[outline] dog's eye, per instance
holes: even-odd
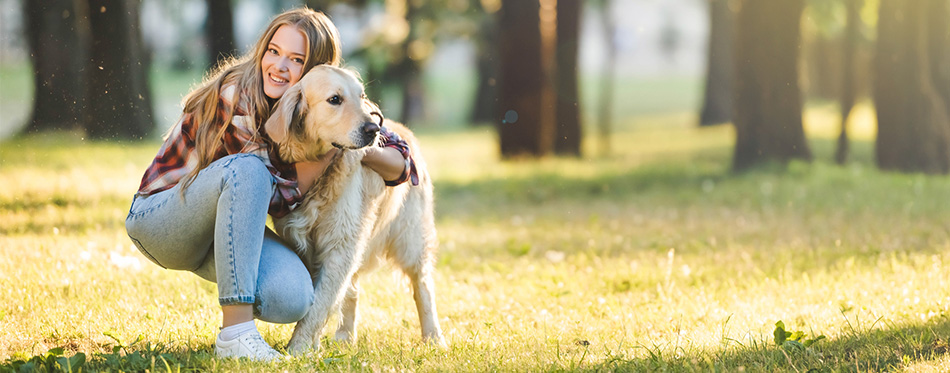
[[[332,105],[338,105],[342,104],[343,100],[339,95],[335,95],[330,98],[326,101]]]

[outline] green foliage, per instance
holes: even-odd
[[[809,0],[807,3],[807,12],[809,18],[817,28],[819,34],[826,38],[837,36],[842,32],[845,23],[846,17],[844,1],[851,1],[849,0]]]
[[[847,18],[846,1],[858,1],[860,23],[859,32],[861,38],[860,43],[867,44],[875,39],[879,4],[879,0],[807,0],[806,17],[807,23],[820,38],[833,39],[839,38],[843,34]]]
[[[113,332],[102,333],[115,341],[110,353],[95,352],[87,361],[86,353],[78,352],[68,357],[64,356],[66,350],[62,347],[54,348],[45,353],[25,359],[8,359],[0,367],[0,373],[15,372],[69,372],[92,371],[137,371],[168,372],[191,368],[198,369],[210,359],[210,354],[183,354],[170,351],[163,347],[145,343],[137,347],[135,345],[142,341],[142,336],[127,347]]]
[[[808,335],[802,331],[796,331],[794,332],[786,330],[783,321],[780,320],[775,323],[776,328],[773,332],[774,340],[775,344],[784,348],[803,350],[810,347],[815,343],[826,338],[824,335],[820,335],[814,338],[804,338]]]
[[[84,353],[77,353],[70,357],[64,357],[64,348],[54,348],[41,355],[37,355],[25,360],[17,359],[9,359],[0,366],[0,372],[20,372],[24,373],[29,372],[79,372],[87,360]]]

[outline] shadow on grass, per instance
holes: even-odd
[[[139,347],[123,346],[119,345],[114,347],[111,353],[96,353],[89,355],[83,353],[67,354],[63,348],[54,348],[46,353],[27,358],[11,358],[0,364],[0,373],[15,372],[67,372],[90,371],[136,371],[140,372],[149,371],[153,372],[172,371],[209,371],[216,365],[213,354],[205,349],[197,351],[184,351],[168,349],[160,345],[154,345],[146,343]]]
[[[899,370],[911,363],[925,363],[936,360],[950,353],[948,342],[950,338],[950,315],[944,315],[938,320],[924,324],[907,326],[889,325],[869,328],[870,330],[852,330],[842,337],[834,340],[822,340],[807,348],[791,346],[779,347],[770,339],[766,341],[753,341],[746,345],[734,340],[723,341],[725,345],[736,345],[714,353],[692,353],[682,348],[674,348],[675,357],[666,355],[662,346],[641,346],[649,357],[630,359],[622,357],[609,357],[605,362],[583,368],[592,371],[663,371],[678,372],[711,371],[732,372],[736,371],[767,372],[785,371],[790,372],[888,371]]]
[[[833,140],[812,140],[815,157],[813,162],[766,163],[740,173],[730,170],[730,148],[725,146],[704,148],[684,156],[673,151],[666,160],[664,154],[633,168],[604,166],[596,160],[591,165],[594,171],[584,174],[527,166],[518,175],[488,176],[469,182],[436,181],[439,212],[500,210],[556,204],[582,204],[599,201],[620,202],[645,202],[672,207],[697,204],[754,207],[772,203],[793,201],[819,209],[839,207],[844,200],[870,201],[885,200],[899,205],[915,195],[904,192],[910,184],[926,176],[880,172],[872,163],[872,143],[858,142],[852,144],[854,160],[843,167],[830,161],[834,151]],[[894,206],[886,204],[872,208],[888,209]],[[947,178],[934,177],[938,184]]]
[[[559,360],[549,367],[540,367],[540,371],[587,371],[738,372],[853,372],[901,370],[911,364],[945,364],[937,361],[950,353],[950,317],[944,316],[941,320],[910,326],[886,325],[860,330],[854,330],[835,340],[822,340],[807,348],[791,346],[779,347],[770,340],[751,341],[746,344],[733,340],[723,340],[724,350],[715,352],[692,352],[689,347],[641,346],[647,357],[630,359],[624,356],[608,355],[603,363],[585,364],[578,361]],[[287,362],[272,364],[215,359],[208,345],[196,351],[174,350],[148,344],[128,347],[116,346],[111,353],[97,353],[89,356],[79,353],[66,357],[62,348],[56,348],[44,354],[24,359],[12,358],[0,364],[0,372],[47,371],[101,371],[239,371],[251,369],[279,369],[293,371],[325,370],[331,365],[345,369],[348,364],[354,363],[350,368],[358,369],[360,361],[365,361],[366,355],[351,362],[336,355],[318,359],[292,359]],[[404,368],[414,370],[413,363],[407,361]],[[537,366],[524,366],[524,370],[537,370]],[[454,370],[458,367],[445,366],[444,370]],[[946,367],[936,366],[937,371]]]
[[[449,201],[477,197],[493,205],[506,205],[511,203],[532,204],[593,199],[619,199],[627,196],[651,191],[660,190],[670,193],[692,193],[701,191],[701,186],[704,181],[716,182],[726,176],[721,170],[707,169],[653,167],[647,166],[628,173],[620,173],[604,172],[592,178],[575,178],[552,172],[538,172],[515,177],[495,178],[486,178],[475,182],[461,183],[437,182],[436,189],[440,200]]]

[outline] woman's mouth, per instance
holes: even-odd
[[[275,84],[284,84],[288,82],[289,80],[271,74],[267,74],[271,82]]]

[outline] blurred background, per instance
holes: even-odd
[[[91,138],[124,140],[155,139],[177,120],[180,100],[222,56],[244,54],[275,13],[303,5],[326,12],[341,30],[346,63],[362,72],[370,97],[380,102],[386,116],[406,122],[418,131],[442,131],[494,124],[502,157],[610,154],[612,133],[639,116],[670,113],[682,114],[680,124],[694,126],[733,123],[737,131],[733,164],[738,170],[760,162],[812,159],[804,133],[803,111],[814,106],[837,112],[846,124],[854,106],[870,105],[875,80],[884,108],[850,119],[858,138],[878,138],[875,157],[882,168],[944,173],[950,169],[950,126],[946,107],[950,106],[950,6],[946,0],[787,0],[765,3],[737,0],[437,0],[279,0],[58,0],[36,1],[0,0],[2,31],[0,66],[0,139],[26,132],[64,129]],[[848,156],[848,126],[808,130],[838,139],[835,158],[843,164]]]
[[[387,118],[404,121],[416,132],[434,183],[439,237],[439,309],[451,354],[419,348],[416,312],[405,292],[393,291],[398,280],[381,271],[364,281],[360,345],[333,350],[314,362],[299,360],[287,370],[458,371],[854,371],[950,371],[950,197],[950,0],[0,0],[0,360],[53,360],[52,351],[90,355],[86,371],[155,371],[159,360],[170,370],[247,371],[210,357],[217,329],[216,288],[203,280],[153,266],[128,239],[123,222],[144,169],[153,160],[164,132],[179,119],[181,100],[221,56],[244,53],[274,14],[303,5],[325,11],[342,32],[345,63],[361,71],[369,96],[380,103]],[[788,347],[775,335],[782,320],[793,330],[828,337],[815,347]],[[269,325],[263,334],[271,344],[283,344],[292,332],[290,325]]]
[[[419,95],[432,102],[410,116],[413,125],[438,127],[467,125],[473,122],[491,122],[493,113],[474,114],[478,83],[491,78],[492,70],[479,70],[479,58],[494,62],[487,44],[497,37],[493,19],[500,7],[500,0],[428,1],[407,15],[406,1],[325,1],[306,4],[327,12],[341,30],[346,64],[357,67],[367,78],[372,65],[375,74],[367,83],[386,93],[375,98],[384,102],[387,115],[402,116],[404,91],[398,88],[406,79],[423,80],[424,86]],[[695,104],[703,70],[708,23],[705,3],[694,0],[669,1],[619,1],[609,5],[628,15],[609,31],[601,26],[600,4],[589,3],[580,26],[579,70],[584,79],[593,79],[583,89],[594,90],[597,74],[603,70],[610,38],[615,49],[617,74],[624,77],[657,80],[674,85],[673,102],[659,108],[655,99],[621,113],[625,115],[652,110],[684,109]],[[157,95],[153,99],[156,127],[169,127],[178,115],[177,99],[210,67],[212,54],[246,52],[263,30],[270,18],[284,9],[304,5],[299,1],[180,1],[145,1],[133,2],[141,32],[140,41],[151,77],[149,89]],[[31,30],[24,5],[19,0],[2,0],[3,22],[3,85],[7,87],[4,100],[3,134],[7,136],[21,130],[30,119],[33,83],[30,77],[30,48],[25,32]],[[50,24],[36,26],[43,28],[65,27],[41,32],[79,33],[68,23],[76,22],[74,1],[44,2],[35,5]],[[62,57],[77,60],[83,57],[79,50],[60,50]],[[219,36],[232,42],[219,51],[212,41]],[[419,71],[398,71],[408,57]],[[225,4],[221,11],[208,13],[215,3]],[[213,29],[216,19],[223,19],[224,30]],[[69,35],[57,36],[65,45]]]

